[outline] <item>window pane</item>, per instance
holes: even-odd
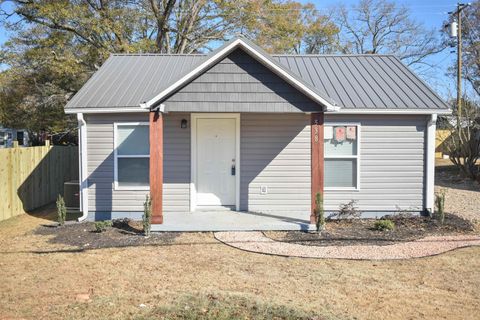
[[[118,170],[118,186],[149,186],[149,158],[117,158]]]
[[[117,128],[117,153],[120,155],[149,155],[149,126],[145,125],[119,125]]]
[[[357,155],[357,142],[358,140],[357,127],[347,126],[338,126],[346,129],[348,128],[352,128],[353,132],[349,132],[347,136],[345,133],[344,139],[336,140],[334,131],[337,126],[325,126],[325,137],[324,144],[325,156],[350,155]]]
[[[356,163],[356,159],[325,159],[325,187],[343,187],[356,188],[357,172]]]

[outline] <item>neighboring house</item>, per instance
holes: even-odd
[[[24,129],[20,129],[4,128],[4,127],[0,125],[0,148],[6,148],[13,147],[13,141],[18,141],[18,145],[21,146],[28,146],[29,144],[29,140],[28,131]]]
[[[238,211],[246,211],[314,221],[313,211],[316,192],[324,193],[325,211],[335,211],[353,199],[365,217],[378,216],[403,210],[417,213],[434,210],[434,173],[435,123],[437,115],[449,113],[448,106],[423,82],[394,56],[386,55],[269,55],[245,38],[235,38],[208,55],[170,54],[113,54],[64,108],[67,114],[77,113],[79,121],[81,164],[81,205],[85,217],[100,219],[124,217],[141,218],[146,193],[151,192],[154,224],[163,223],[163,213],[182,215],[202,209],[226,206]]]

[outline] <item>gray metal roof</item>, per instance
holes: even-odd
[[[321,92],[343,109],[376,109],[443,110],[448,109],[446,103],[397,58],[389,55],[272,55],[270,58],[299,78],[305,83]],[[113,54],[68,103],[64,109],[74,112],[77,108],[130,108],[140,108],[139,104],[151,99],[207,59],[208,55],[122,54]]]
[[[340,106],[344,109],[448,109],[448,105],[429,87],[396,57],[392,55],[279,55],[274,57],[307,82],[324,92]]]

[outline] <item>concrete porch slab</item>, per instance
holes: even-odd
[[[192,232],[213,231],[254,231],[277,230],[302,230],[304,231],[315,230],[315,226],[310,224],[309,220],[300,219],[295,217],[259,213],[230,211],[204,211],[180,213],[164,213],[164,224],[152,224],[151,230],[159,232],[164,231],[188,231]]]

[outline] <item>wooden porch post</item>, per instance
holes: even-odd
[[[316,193],[319,192],[323,195],[324,189],[324,112],[320,113],[312,113],[311,116],[311,210],[310,223],[314,224],[316,223],[315,208],[316,207],[315,203]]]
[[[152,224],[163,224],[163,114],[157,111],[158,112],[150,112],[149,123],[150,158],[150,193],[152,204]]]

